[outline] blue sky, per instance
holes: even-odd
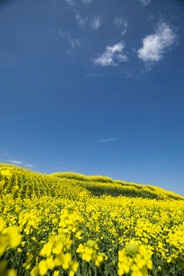
[[[103,175],[118,179],[142,184],[155,185],[184,196],[184,176],[183,172],[184,156],[184,46],[184,1],[176,0],[58,0],[16,0],[14,1],[0,1],[0,104],[0,162],[16,164],[36,171],[50,173],[60,171],[72,171],[89,175]]]

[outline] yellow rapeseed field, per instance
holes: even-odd
[[[76,276],[95,275],[130,275],[134,276],[151,275],[184,275],[184,198],[175,194],[159,188],[120,181],[115,181],[107,177],[89,177],[72,173],[56,173],[51,175],[41,174],[10,165],[0,164],[0,276],[29,275],[33,276],[42,275],[51,275],[55,276],[62,275]]]

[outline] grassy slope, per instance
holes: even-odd
[[[50,175],[42,174],[30,171],[16,166],[4,164],[0,164],[0,169],[9,169],[13,175],[8,179],[7,178],[4,188],[9,193],[14,193],[15,197],[19,196],[23,197],[26,195],[30,197],[34,196],[39,197],[43,195],[58,197],[63,197],[74,198],[76,199],[83,194],[86,196],[100,196],[104,194],[115,196],[121,195],[131,197],[153,198],[160,199],[179,199],[184,200],[184,198],[176,194],[154,186],[136,184],[122,181],[114,180],[108,177],[98,176],[86,176],[79,174],[70,172],[66,173],[54,173]],[[19,189],[14,189],[15,185]],[[0,182],[2,178],[0,174]]]

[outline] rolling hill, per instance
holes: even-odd
[[[0,164],[0,170],[10,170],[11,176],[4,181],[6,182],[3,187],[7,193],[13,193],[15,197],[24,197],[25,195],[29,197],[37,197],[39,198],[43,195],[50,196],[58,198],[62,198],[77,199],[83,192],[87,196],[99,197],[105,194],[115,197],[119,196],[134,197],[156,199],[160,200],[167,199],[183,200],[184,197],[174,193],[165,190],[155,186],[143,185],[117,180],[113,180],[109,177],[99,176],[85,176],[81,174],[70,172],[63,172],[53,173],[49,175],[39,173],[12,165],[4,164]]]

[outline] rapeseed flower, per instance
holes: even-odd
[[[118,252],[119,258],[118,264],[119,272],[118,270],[119,275],[123,275],[124,273],[128,273],[131,271],[133,276],[140,275],[140,276],[145,275],[147,275],[147,269],[152,269],[152,262],[151,257],[153,253],[152,252],[150,247],[147,247],[143,245],[141,245],[137,242],[133,240],[126,244],[125,248],[121,250]]]

